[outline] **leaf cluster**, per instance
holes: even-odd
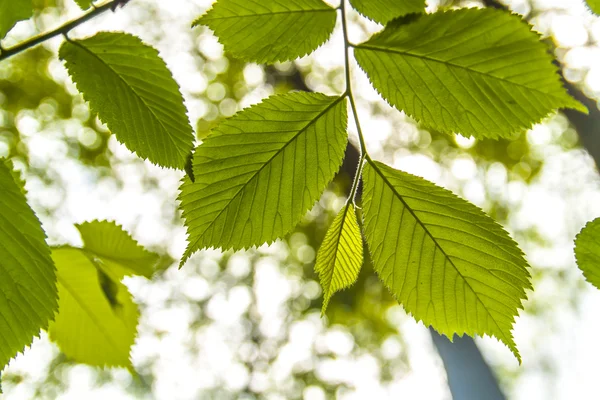
[[[240,250],[271,243],[291,232],[321,196],[340,168],[348,142],[348,112],[352,113],[358,130],[361,156],[350,196],[333,221],[318,252],[315,268],[324,289],[323,314],[332,295],[355,283],[367,251],[378,276],[397,301],[418,320],[444,334],[491,335],[503,342],[521,360],[510,330],[528,289],[532,289],[528,263],[508,233],[482,210],[439,186],[370,158],[352,91],[351,54],[384,100],[424,125],[442,133],[493,139],[511,139],[560,108],[588,111],[565,91],[547,47],[521,17],[493,9],[464,9],[426,14],[424,0],[350,0],[350,4],[364,17],[381,24],[383,29],[361,44],[349,43],[345,1],[336,9],[321,0],[219,0],[192,24],[211,28],[228,53],[244,62],[271,63],[293,60],[311,53],[330,38],[340,16],[344,42],[346,89],[341,95],[301,92],[274,95],[220,122],[197,147],[180,88],[156,49],[129,33],[103,31],[85,39],[66,38],[58,54],[85,101],[122,144],[142,158],[163,167],[187,171],[178,194],[189,242],[180,266],[196,251],[211,248]],[[171,262],[141,247],[116,224],[98,221],[77,225],[84,246],[48,248],[42,227],[26,201],[23,184],[8,162],[0,162],[0,244],[0,366],[4,366],[44,328],[70,359],[93,365],[133,368],[128,355],[135,338],[139,312],[122,280],[128,274],[148,277]],[[576,256],[588,280],[598,286],[598,224],[594,220],[577,238]],[[32,16],[31,2],[0,0],[0,39],[19,21]],[[76,0],[84,10],[93,6],[90,1]],[[123,2],[115,0],[102,5],[114,9]],[[361,200],[355,199],[360,182],[364,185]],[[75,26],[93,14],[93,10],[69,26]]]

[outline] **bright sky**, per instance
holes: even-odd
[[[392,338],[383,345],[383,355],[391,360],[406,351],[413,370],[399,374],[393,385],[381,386],[378,360],[366,352],[357,353],[353,337],[340,328],[327,329],[317,313],[292,324],[288,338],[280,337],[286,314],[285,303],[291,297],[319,298],[320,289],[281,269],[281,262],[293,254],[301,261],[310,262],[314,254],[300,234],[291,249],[280,243],[249,254],[260,259],[256,267],[254,287],[217,283],[219,252],[203,252],[181,270],[169,270],[167,280],[153,283],[134,279],[128,282],[137,299],[148,306],[142,318],[139,339],[133,351],[134,365],[150,365],[157,379],[154,390],[157,399],[196,399],[203,390],[216,387],[239,388],[246,384],[265,389],[285,385],[292,368],[314,367],[322,380],[347,384],[352,388],[339,391],[340,399],[449,398],[444,372],[424,327],[405,315],[398,306],[388,317],[400,327],[407,346]],[[502,164],[480,166],[469,155],[454,155],[440,166],[427,151],[427,134],[420,130],[405,116],[389,108],[371,88],[365,76],[355,67],[355,94],[372,156],[454,190],[484,208],[490,194],[512,206],[507,228],[515,233],[536,227],[547,244],[532,243],[517,235],[533,266],[547,270],[527,305],[542,309],[539,315],[522,314],[515,326],[515,337],[525,363],[520,368],[508,350],[491,338],[478,340],[490,362],[504,370],[521,372],[509,394],[511,399],[590,399],[598,396],[597,373],[600,294],[582,281],[573,261],[572,239],[585,222],[600,215],[600,181],[590,158],[580,150],[563,151],[558,143],[567,128],[565,118],[557,116],[526,134],[535,154],[546,159],[546,167],[530,187],[512,179]],[[36,209],[59,206],[58,218],[45,220],[50,237],[57,242],[78,242],[73,223],[91,219],[114,219],[131,231],[142,244],[166,246],[175,259],[185,250],[184,228],[171,225],[180,173],[163,170],[138,161],[114,139],[111,143],[123,188],[74,162],[65,160],[64,134],[93,141],[95,135],[81,130],[77,120],[56,125],[41,124],[33,113],[22,113],[17,124],[30,146],[34,165],[49,169],[66,186],[65,194],[33,178],[27,182]],[[183,89],[192,122],[216,111],[195,95],[203,92],[216,101],[224,96],[222,87],[210,83],[210,74],[228,68],[220,45],[209,32],[195,40],[198,30],[190,34],[190,22],[211,4],[210,0],[133,0],[126,8],[80,27],[71,36],[86,36],[100,29],[129,31],[158,47]],[[567,75],[573,82],[583,82],[591,93],[600,94],[600,19],[591,15],[580,0],[538,0],[534,8],[548,10],[533,19],[538,31],[553,36],[561,48],[558,53],[568,66]],[[247,335],[242,318],[255,295],[263,335],[284,343],[274,367],[251,375],[236,353]],[[125,371],[113,372],[114,383],[96,387],[92,370],[81,365],[62,374],[69,386],[60,399],[126,399],[121,387],[131,379]],[[342,79],[330,84],[325,73],[343,66],[339,25],[331,41],[311,56],[299,61],[299,66],[313,66],[307,82],[314,90],[338,94],[344,90]],[[32,382],[42,380],[57,349],[44,338],[9,366],[9,370],[25,372]],[[261,66],[248,65],[243,72],[247,83],[253,89],[240,106],[256,103],[270,94]],[[247,255],[241,254],[230,258],[225,275],[233,282],[252,273]],[[189,328],[197,313],[192,302],[211,298],[206,313],[211,322],[194,334]],[[371,22],[351,23],[350,40],[358,43],[380,27]],[[34,398],[27,381],[10,391],[11,399]],[[198,46],[212,63],[200,74],[192,54]],[[58,81],[68,81],[66,71],[57,59],[49,70]],[[308,387],[303,398],[317,400],[325,397],[320,387]],[[160,11],[160,20],[149,23],[144,9],[152,4]],[[527,0],[514,0],[511,7],[526,15],[531,9]],[[162,187],[148,191],[143,183],[145,175],[159,179]],[[29,36],[31,25],[22,22],[13,33],[15,38]],[[341,199],[323,199],[321,208],[341,208]],[[421,141],[422,151],[410,152],[401,146]],[[226,101],[220,105],[223,113],[234,113],[236,105]],[[457,143],[464,148],[472,147],[473,141],[456,136]],[[318,362],[314,351],[336,355]],[[72,6],[68,16],[75,17],[81,12]],[[157,328],[165,333],[159,338],[150,333]],[[58,16],[48,15],[48,25],[53,25]],[[241,352],[271,351],[246,347]],[[57,50],[61,39],[55,39],[49,45]],[[373,103],[384,111],[372,115]],[[86,108],[82,105],[79,110],[85,119]],[[553,276],[566,275],[560,282]]]

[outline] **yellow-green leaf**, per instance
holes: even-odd
[[[194,25],[206,25],[213,30],[227,51],[238,58],[259,63],[270,63],[291,60],[305,55],[315,50],[327,40],[335,27],[336,17],[336,10],[320,0],[218,0],[208,12],[195,21]]]
[[[270,243],[290,232],[317,200],[334,177],[341,165],[347,143],[347,110],[345,97],[332,97],[316,93],[295,92],[271,97],[221,122],[195,151],[193,163],[195,182],[185,179],[179,198],[189,237],[189,244],[181,263],[196,251],[205,248],[240,249]]]
[[[329,228],[318,252],[315,269],[319,276],[324,293],[324,299],[321,313],[324,313],[331,297],[334,293],[350,286],[356,281],[363,262],[363,245],[362,238],[357,221],[354,205],[349,201],[338,214]]]
[[[59,311],[54,322],[51,323],[48,330],[50,338],[57,343],[65,355],[75,361],[95,366],[118,366],[132,368],[129,356],[131,347],[135,340],[139,315],[138,309],[126,287],[121,283],[112,279],[101,263],[94,262],[93,258],[80,249],[70,248],[60,248],[52,250],[52,256],[57,268],[59,296]]]
[[[529,25],[518,16],[494,9],[461,9],[454,11],[404,17],[390,22],[383,31],[355,48],[355,58],[376,89],[390,104],[412,116],[424,125],[449,134],[458,133],[479,138],[506,138],[522,132],[560,108],[572,108],[586,113],[586,108],[568,94],[563,86],[547,47]]]
[[[94,221],[80,224],[76,226],[80,233],[83,241],[85,250],[102,259],[105,264],[114,271],[115,280],[120,281],[125,275],[137,275],[149,278],[157,271],[163,269],[171,264],[173,260],[169,258],[147,250],[141,246],[124,230],[120,226],[113,222],[105,221]]]
[[[351,4],[359,13],[372,20],[384,25],[396,18],[412,13],[421,13],[425,12],[425,0],[350,0]]]
[[[17,22],[30,18],[33,14],[33,7],[32,0],[0,0],[0,40],[4,38],[8,32],[12,29]]]
[[[577,236],[575,242],[575,254],[578,266],[583,273],[587,281],[589,282],[597,288],[600,289],[600,217],[587,223],[586,225]]]
[[[115,135],[118,140],[126,145],[130,150],[160,166],[183,169],[193,146],[194,137],[182,96],[177,83],[156,50],[133,35],[115,32],[100,32],[86,39],[66,41],[60,48],[59,57],[64,61],[69,73],[85,100],[89,102],[91,108]]]
[[[57,308],[57,296],[55,267],[50,256],[50,250],[45,242],[46,236],[37,217],[27,203],[22,185],[10,162],[0,158],[0,370],[2,370],[9,360],[24,349],[42,329],[47,327]]]
[[[525,289],[531,289],[528,265],[517,245],[501,226],[474,205],[425,180],[371,160],[365,167],[363,196],[364,232],[376,272],[402,306],[416,318],[451,339],[454,334],[493,335],[509,347],[517,359],[521,360],[511,332],[514,319],[526,298]]]
[[[599,14],[600,14],[600,0],[587,0],[587,3],[590,8],[594,13]]]

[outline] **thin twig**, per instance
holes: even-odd
[[[53,30],[40,34],[8,48],[3,48],[0,54],[0,61],[1,61],[35,46],[44,42],[54,37],[61,35],[65,35],[74,28],[89,20],[122,3],[122,0],[111,0],[101,5],[93,7],[91,10],[77,18],[70,21]]]
[[[349,52],[351,45],[349,41],[348,34],[346,14],[345,3],[346,0],[342,0],[340,5],[344,42],[345,60],[345,68],[346,88],[345,95],[349,98],[352,114],[353,114],[358,133],[360,149],[360,157],[357,169],[352,186],[351,192],[348,201],[354,203],[356,194],[361,177],[362,168],[365,158],[369,158],[367,153],[367,149],[363,133],[360,124],[357,107],[353,95],[351,83],[351,75],[349,57]]]

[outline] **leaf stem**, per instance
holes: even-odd
[[[341,0],[340,6],[344,41],[344,52],[346,89],[345,94],[348,98],[350,102],[351,108],[358,134],[360,150],[360,157],[349,198],[349,201],[355,202],[356,193],[361,177],[362,168],[365,158],[370,159],[367,152],[367,149],[360,123],[357,109],[352,90],[351,81],[351,75],[349,58],[349,52],[352,45],[349,41],[346,14],[346,0]]]
[[[67,33],[76,27],[106,11],[114,8],[123,1],[119,0],[110,0],[101,5],[92,7],[92,9],[79,17],[67,22],[55,29],[32,37],[9,48],[3,48],[0,52],[0,61],[1,61],[35,46],[44,42],[56,36],[62,35],[66,36]]]

